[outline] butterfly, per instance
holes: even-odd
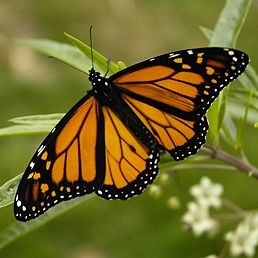
[[[105,199],[116,199],[125,200],[141,193],[158,176],[158,166],[161,151],[167,151],[177,161],[182,160],[196,153],[205,142],[208,125],[205,113],[223,88],[240,75],[245,69],[249,61],[248,55],[233,48],[209,48],[189,49],[157,56],[124,69],[106,78],[92,68],[89,72],[89,79],[93,88],[76,104],[68,112],[52,130],[39,147],[30,162],[19,184],[15,198],[14,211],[17,220],[26,221],[37,217],[59,202],[87,194],[94,193]]]

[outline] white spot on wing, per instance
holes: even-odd
[[[38,148],[38,152],[37,156],[40,156],[41,152],[42,153],[46,146],[45,145],[41,145],[39,149]]]
[[[30,166],[31,169],[33,169],[35,164],[34,162],[31,162],[29,166]]]
[[[170,53],[168,58],[173,58],[180,55],[178,52],[178,54]]]

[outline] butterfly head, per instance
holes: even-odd
[[[89,70],[89,80],[92,84],[93,88],[89,91],[88,92],[96,98],[101,101],[102,104],[106,104],[108,102],[112,101],[111,94],[111,89],[112,91],[110,84],[109,79],[104,77],[98,72],[93,69],[95,68],[91,68],[91,70]]]
[[[89,71],[89,81],[93,82],[92,83],[97,80],[101,77],[100,73],[94,70],[94,68],[91,68]]]

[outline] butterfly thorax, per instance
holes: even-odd
[[[100,73],[96,71],[92,68],[89,72],[89,80],[92,84],[93,88],[89,91],[89,94],[91,94],[103,104],[107,104],[107,103],[112,101],[111,95],[110,93],[112,89],[111,86],[111,84],[108,78],[103,77]]]

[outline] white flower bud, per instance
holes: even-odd
[[[156,198],[160,197],[162,193],[162,190],[160,186],[153,184],[149,187],[149,191],[150,195]]]
[[[180,206],[180,202],[179,200],[176,196],[172,196],[167,200],[167,204],[170,209],[175,210],[179,209],[181,205]]]

